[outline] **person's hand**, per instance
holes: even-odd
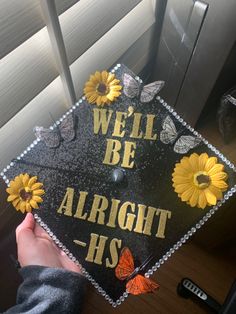
[[[72,271],[77,272],[81,272],[80,268],[75,263],[71,261],[65,253],[59,249],[49,236],[35,221],[32,214],[28,213],[25,218],[23,222],[17,227],[16,232],[16,236],[18,256],[18,260],[21,266],[22,267],[31,265],[35,265],[51,267],[62,268]]]

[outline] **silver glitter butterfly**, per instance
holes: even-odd
[[[187,153],[189,150],[197,146],[201,141],[202,140],[198,138],[193,136],[187,135],[183,135],[179,137],[177,141],[176,140],[178,136],[178,133],[176,129],[175,125],[173,121],[169,115],[167,115],[162,124],[162,129],[163,129],[160,133],[160,139],[162,143],[167,144],[173,144],[175,141],[174,147],[175,148],[173,148],[176,153],[183,154]]]
[[[147,103],[153,100],[153,99],[157,94],[163,87],[165,83],[163,82],[165,81],[156,81],[147,85],[143,86],[130,75],[126,73],[125,73],[123,77],[123,82],[124,86],[123,90],[125,95],[130,98],[139,97],[140,101],[143,103]]]
[[[75,136],[74,118],[72,114],[67,115],[60,124],[56,126],[56,128],[52,130],[51,129],[47,129],[41,126],[36,126],[34,129],[35,136],[44,142],[46,146],[50,148],[54,148],[58,147],[63,140],[67,142],[69,142],[73,140]]]

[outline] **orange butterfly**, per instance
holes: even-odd
[[[146,259],[143,264],[136,268],[134,268],[134,260],[130,250],[126,247],[122,249],[120,256],[119,262],[115,270],[115,273],[116,277],[120,280],[125,280],[127,281],[126,286],[127,291],[131,294],[136,295],[151,292],[159,288],[159,285],[153,281],[148,278],[147,278],[142,275],[138,273],[143,270],[146,265],[150,262],[150,258]]]

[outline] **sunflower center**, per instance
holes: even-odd
[[[109,90],[109,89],[107,85],[103,83],[99,83],[97,86],[96,91],[97,89],[98,94],[103,95],[104,95],[108,94]]]
[[[197,172],[194,176],[194,183],[198,188],[203,189],[207,188],[210,185],[211,181],[210,177],[209,176],[206,172],[202,171]]]
[[[31,199],[32,195],[32,193],[26,188],[24,189],[22,189],[19,194],[21,195],[19,196],[23,199],[22,200],[26,201]]]

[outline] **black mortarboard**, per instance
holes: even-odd
[[[128,294],[126,290],[127,282],[135,278],[139,271],[129,271],[121,281],[122,274],[118,272],[117,264],[125,262],[118,257],[124,255],[124,248],[129,248],[134,260],[134,267],[142,266],[139,270],[148,277],[155,271],[184,243],[235,193],[235,166],[229,161],[214,147],[180,117],[163,99],[156,95],[163,82],[146,85],[127,68],[123,65],[118,65],[109,73],[114,73],[122,86],[121,94],[114,88],[114,102],[111,96],[110,105],[99,106],[89,103],[84,96],[49,130],[36,128],[37,139],[1,173],[7,184],[21,174],[27,174],[31,177],[37,176],[37,181],[42,183],[43,187],[36,182],[36,178],[30,180],[35,191],[44,189],[45,194],[40,193],[31,207],[37,207],[37,200],[41,204],[39,209],[33,209],[34,217],[49,234],[58,246],[63,249],[73,261],[82,265],[83,273],[105,298],[114,306],[119,305]],[[86,93],[89,101],[94,100],[91,81],[87,86]],[[97,92],[103,94],[106,83],[97,87]],[[21,176],[27,186],[30,178]],[[21,197],[27,199],[27,191],[22,191]],[[103,82],[110,79],[104,74]],[[20,208],[15,197],[15,206]],[[106,100],[100,98],[100,105]]]

